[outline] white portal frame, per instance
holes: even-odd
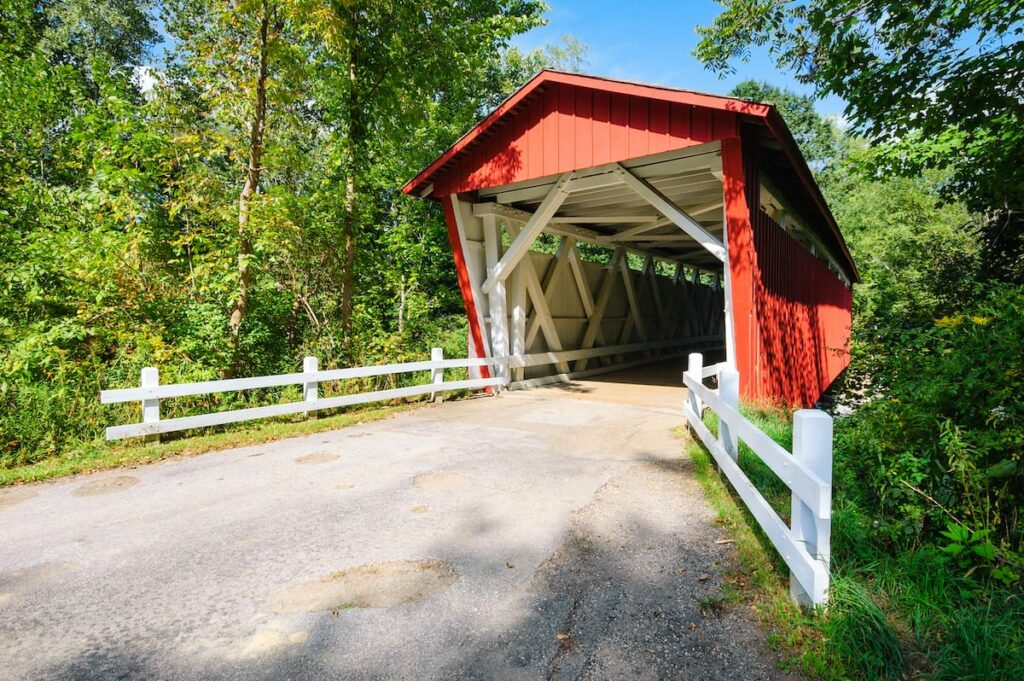
[[[727,364],[734,365],[727,242],[708,232],[696,218],[717,211],[724,211],[724,196],[683,209],[650,182],[620,163],[563,173],[542,186],[490,190],[476,204],[451,195],[464,258],[467,262],[484,345],[478,355],[508,360],[496,368],[514,389],[618,368],[638,362],[666,358],[673,349],[665,342],[677,338],[714,336],[725,347]],[[592,197],[594,190],[612,186],[630,188],[652,211],[631,209],[615,215],[568,210],[572,215],[556,215],[567,199],[582,191]],[[586,320],[581,336],[570,340],[562,336],[551,310],[553,287],[567,279],[567,271]],[[694,242],[724,265],[717,272],[687,261],[686,256],[672,258],[652,254],[648,249]],[[589,243],[612,249],[613,255],[596,285],[588,279],[588,264],[580,259],[578,243]],[[523,360],[541,337],[554,375],[528,378],[525,370],[534,365]],[[543,232],[558,236],[557,251],[541,272],[530,248]],[[684,159],[688,171],[704,169],[721,181],[720,152],[714,151]],[[625,318],[612,319],[605,314],[614,291],[626,301]],[[587,227],[591,223],[633,225],[608,236]],[[518,200],[539,201],[532,213],[504,203]],[[675,275],[670,278],[658,273],[658,261],[676,266]],[[628,265],[630,254],[644,259],[639,273]],[[644,314],[641,298],[653,303],[656,315]],[[712,287],[700,284],[701,273],[713,275]],[[620,348],[615,354],[588,352],[605,347]],[[670,225],[679,228],[679,233],[657,233]],[[611,337],[611,325],[621,322]]]

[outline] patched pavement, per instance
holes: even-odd
[[[586,383],[425,407],[373,424],[0,492],[0,679],[557,679],[783,679],[748,607],[701,608],[717,600],[735,557],[702,494],[672,429],[681,425],[681,390],[619,404],[605,398],[616,389],[592,387],[599,397],[588,400]]]

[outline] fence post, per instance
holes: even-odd
[[[442,367],[434,365],[431,370],[431,380],[432,384],[439,386],[444,383],[444,371]],[[436,347],[431,349],[431,362],[441,362],[444,358],[443,349]],[[430,401],[437,402],[441,400],[441,396],[436,392],[430,392]]]
[[[304,402],[316,402],[318,399],[318,381],[309,381],[304,384]],[[303,373],[314,374],[318,372],[318,361],[316,357],[312,356],[305,356],[303,362]],[[303,413],[308,416],[309,410]]]
[[[702,383],[703,359],[701,353],[690,353],[688,357],[688,367],[685,375],[689,376],[699,384]],[[690,408],[693,412],[694,416],[699,420],[701,416],[702,403],[698,395],[692,390],[688,389],[687,399]]]
[[[154,423],[160,421],[159,406],[159,398],[142,399],[142,423]],[[146,367],[141,370],[140,381],[141,388],[154,388],[159,386],[159,376],[157,367]],[[144,441],[148,443],[159,443],[160,439],[160,434],[146,435]]]
[[[795,412],[793,426],[793,450],[794,458],[804,464],[831,488],[832,478],[832,446],[833,424],[832,417],[822,411],[804,409]],[[791,518],[791,530],[796,541],[804,544],[809,554],[825,566],[827,576],[830,559],[830,511],[823,519],[794,493],[792,497]],[[790,578],[790,595],[798,605],[808,608],[824,604],[827,597],[828,584],[799,585],[791,571]]]
[[[718,379],[719,383],[719,397],[729,406],[738,411],[739,407],[739,373],[735,369],[724,368],[719,371]],[[721,414],[719,414],[718,424],[719,434],[719,440],[724,450],[734,461],[738,461],[738,439]]]

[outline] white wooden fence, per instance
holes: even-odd
[[[702,354],[692,353],[683,378],[689,395],[683,407],[687,420],[789,567],[791,596],[802,606],[813,607],[826,604],[829,582],[832,458],[832,418],[820,410],[800,410],[795,413],[793,425],[793,454],[787,451],[739,413],[739,374],[725,365],[716,365],[719,387],[716,391],[704,385],[703,379],[713,374],[704,369]],[[740,439],[792,490],[791,522],[789,528],[738,466],[738,443]],[[718,415],[719,435],[717,440],[700,418],[704,404]]]
[[[305,357],[301,373],[178,384],[160,385],[157,367],[142,368],[139,387],[101,391],[100,400],[103,404],[137,402],[141,404],[142,422],[106,428],[106,439],[111,440],[133,437],[148,437],[178,431],[380,401],[455,390],[474,390],[492,387],[528,388],[556,381],[564,381],[679,355],[681,349],[717,345],[721,340],[720,335],[564,351],[536,353],[510,357],[486,358],[444,359],[441,348],[433,348],[429,361],[319,371],[316,357]],[[160,401],[180,397],[274,387],[287,385],[304,385],[302,401],[167,419],[160,418]],[[430,383],[323,398],[319,397],[319,384],[330,381],[428,371],[432,373]],[[644,352],[645,357],[637,361],[616,363],[605,367],[516,382],[511,381],[509,368],[523,368],[616,355],[621,357]],[[493,377],[451,381],[444,381],[444,369],[479,367],[491,367]],[[654,355],[658,351],[668,351],[666,355]]]
[[[507,379],[499,377],[444,381],[444,369],[489,366],[497,366],[500,362],[486,358],[444,359],[441,348],[433,348],[430,361],[319,371],[316,357],[305,357],[302,373],[178,384],[159,385],[158,369],[152,367],[142,368],[140,387],[127,389],[105,390],[100,393],[100,403],[141,402],[143,422],[106,428],[106,439],[112,440],[138,436],[151,436],[177,431],[346,406],[456,390],[472,390],[504,385]],[[304,385],[302,401],[160,420],[160,399],[290,385]],[[319,384],[324,382],[425,371],[431,372],[431,381],[424,384],[324,398],[319,397]]]

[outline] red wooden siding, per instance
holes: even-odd
[[[724,183],[736,358],[743,398],[758,401],[777,401],[809,407],[848,364],[852,293],[825,265],[770,218],[759,206],[759,168],[756,150],[736,139],[722,141]]]
[[[848,364],[852,302],[852,293],[824,263],[788,234],[762,210],[757,209],[753,216],[753,233],[757,264],[754,297],[758,332],[756,372],[751,387],[759,398],[783,399],[787,403],[810,407]]]
[[[745,163],[748,155],[743,153],[740,138],[722,140],[723,190],[724,194],[727,246],[729,257],[731,301],[736,368],[740,375],[741,396],[747,397],[753,394],[751,378],[755,373],[756,355],[749,350],[756,346],[757,328],[751,293],[755,286],[756,264],[747,188],[750,163]]]
[[[737,114],[617,92],[609,92],[563,83],[549,83],[545,88],[523,103],[501,123],[495,126],[457,157],[435,179],[434,194],[439,196],[482,189],[696,145],[737,135]]]

